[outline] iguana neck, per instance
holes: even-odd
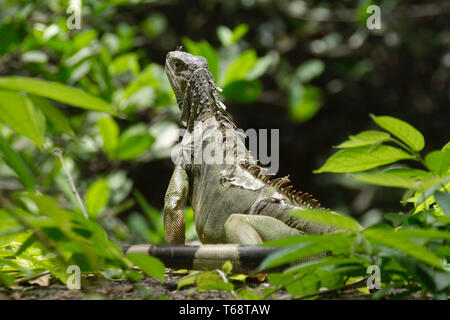
[[[210,71],[204,68],[202,68],[195,71],[192,76],[187,85],[181,108],[181,118],[182,125],[186,127],[189,132],[193,131],[195,122],[204,122],[213,118],[215,118],[218,123],[235,128],[235,126],[231,119],[231,117],[226,111],[226,107],[220,100],[218,93],[218,88]]]

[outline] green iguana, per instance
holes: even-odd
[[[164,203],[164,218],[165,240],[168,246],[138,245],[127,248],[126,252],[148,253],[161,259],[168,267],[179,268],[205,269],[220,268],[227,259],[232,262],[234,271],[248,271],[256,267],[269,254],[278,248],[257,246],[265,241],[307,234],[324,234],[334,232],[336,228],[294,217],[286,212],[290,210],[318,207],[318,203],[308,194],[292,190],[288,177],[274,178],[256,163],[242,141],[241,136],[217,93],[222,90],[216,85],[205,58],[180,51],[172,51],[166,55],[166,72],[181,112],[181,123],[187,129],[181,144],[181,151],[166,193]],[[184,208],[188,202],[192,205],[197,233],[203,245],[199,246],[185,246],[185,227]],[[222,158],[229,161],[195,161],[200,153],[207,154],[214,160]]]

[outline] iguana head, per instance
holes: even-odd
[[[200,56],[195,56],[191,54],[177,50],[167,53],[165,68],[168,78],[176,97],[177,103],[181,111],[180,121],[182,125],[191,130],[194,122],[199,120],[201,121],[213,117],[221,117],[223,121],[230,122],[231,117],[225,110],[224,104],[220,102],[218,94],[221,90],[216,84],[213,76],[208,68],[208,64],[205,58]]]
[[[208,64],[205,58],[200,56],[195,56],[186,52],[178,51],[172,51],[167,54],[166,59],[165,67],[167,75],[171,85],[176,97],[177,102],[180,108],[182,108],[183,98],[184,100],[187,84],[195,72],[200,69],[204,69],[208,70]]]

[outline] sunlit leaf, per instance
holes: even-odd
[[[12,129],[17,132],[29,138],[40,148],[44,142],[44,137],[41,126],[38,121],[38,114],[31,100],[27,97],[14,91],[4,90],[0,90],[0,120],[2,121]]]
[[[424,137],[418,130],[406,122],[393,117],[387,116],[377,116],[371,115],[372,119],[381,127],[392,134],[408,145],[411,149],[415,151],[419,151],[423,149],[425,145]]]
[[[107,153],[113,153],[116,149],[118,145],[119,141],[119,128],[116,122],[112,118],[108,117],[101,117],[97,122],[99,129],[100,135],[102,139],[103,143],[103,147]]]
[[[428,168],[434,173],[440,176],[443,176],[449,173],[450,167],[450,150],[441,151],[443,150],[439,151],[433,151],[428,154],[425,158],[425,162]]]
[[[398,161],[398,160],[413,159],[413,156],[402,150],[394,147],[383,145],[381,145],[374,149],[370,146],[366,146],[341,150],[329,158],[323,166],[313,172],[316,173],[328,172],[343,173],[360,172]]]
[[[226,72],[224,80],[224,86],[225,86],[235,81],[241,80],[245,79],[247,75],[256,63],[258,58],[257,59],[256,50],[250,49],[240,54],[232,63],[231,63]]]
[[[109,197],[109,187],[107,181],[103,179],[99,179],[89,186],[86,193],[86,207],[89,214],[91,216],[95,219],[106,205],[108,201]]]
[[[56,82],[48,81],[40,79],[15,76],[5,76],[0,78],[0,88],[24,91],[39,96],[48,98],[71,105],[90,110],[106,112],[114,115],[117,113],[108,103],[102,99],[98,98],[79,89],[75,88]]]
[[[338,148],[350,148],[370,145],[388,140],[389,140],[390,136],[388,133],[381,131],[373,130],[368,131],[364,131],[354,136],[350,136],[348,140],[335,147]]]
[[[329,225],[348,230],[355,233],[362,229],[358,222],[349,216],[345,216],[331,211],[323,210],[318,210],[304,209],[300,210],[290,211],[289,213],[296,217],[303,219],[307,221],[311,221]]]

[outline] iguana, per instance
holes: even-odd
[[[176,165],[168,186],[164,201],[164,226],[166,246],[142,245],[132,246],[125,252],[138,252],[151,254],[161,259],[168,267],[200,269],[219,268],[227,259],[232,262],[234,271],[248,271],[256,266],[269,254],[278,248],[257,246],[265,241],[307,234],[324,234],[334,232],[334,227],[298,218],[286,213],[290,210],[318,207],[318,203],[309,194],[293,190],[288,177],[275,178],[264,169],[258,166],[245,146],[237,129],[219,96],[220,89],[208,68],[208,64],[205,58],[178,50],[167,53],[165,66],[167,75],[181,112],[181,124],[187,129],[181,145],[179,161]],[[203,246],[185,246],[185,228],[184,207],[189,203],[193,206],[196,231]],[[221,156],[231,161],[215,162],[195,161],[200,152],[209,151],[210,157]]]

